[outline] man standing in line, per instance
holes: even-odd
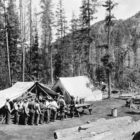
[[[66,104],[64,98],[63,94],[62,96],[61,94],[60,97],[58,100],[58,104],[60,111],[60,120],[63,120],[65,115],[65,110]]]
[[[75,104],[76,104],[74,96],[71,96],[70,111],[71,117],[72,119],[74,117],[75,109]]]
[[[45,100],[43,98],[42,101],[40,103],[40,110],[41,110],[39,123],[42,124],[44,123],[44,115],[46,108],[45,104]]]
[[[35,112],[35,106],[34,99],[30,99],[32,100],[30,101],[28,106],[29,110],[29,124],[32,125],[34,124]]]
[[[52,121],[55,121],[57,116],[57,109],[59,108],[56,101],[52,99],[50,99],[50,103],[49,107],[51,111],[52,117]]]
[[[39,123],[40,113],[41,115],[40,105],[38,100],[36,100],[35,103],[35,125],[38,125]]]
[[[5,121],[6,119],[5,123],[8,124],[10,123],[11,112],[10,99],[8,98],[6,99],[5,108],[5,118],[6,116]]]
[[[19,112],[18,108],[19,110],[18,106],[18,102],[17,104],[16,100],[12,101],[14,102],[13,106],[14,112],[14,123],[17,124],[19,123],[19,115],[18,110]]]
[[[49,107],[49,103],[50,104],[48,100],[49,100],[48,98],[45,102],[46,110],[45,108],[44,119],[46,123],[49,123],[50,122],[50,118],[51,112]]]
[[[28,122],[29,110],[28,106],[28,102],[25,98],[25,100],[23,104],[23,114],[24,120],[24,124],[25,126]]]

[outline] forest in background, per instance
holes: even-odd
[[[7,2],[7,6],[2,0],[0,2],[0,61],[0,90],[9,87],[13,83],[17,81],[25,81],[38,80],[46,84],[52,85],[59,77],[64,77],[85,75],[89,76],[93,83],[99,85],[103,81],[108,84],[109,77],[114,88],[125,89],[138,89],[140,85],[140,22],[139,24],[140,16],[140,12],[126,20],[116,20],[112,11],[116,4],[112,0],[108,0],[103,4],[99,3],[98,0],[82,0],[79,17],[76,17],[74,13],[71,19],[71,23],[69,24],[65,15],[65,11],[63,5],[63,1],[59,0],[57,6],[57,10],[53,13],[53,4],[51,0],[41,0],[40,6],[42,10],[41,17],[41,36],[39,33],[37,26],[37,14],[34,14],[31,10],[31,0],[29,2],[30,9],[28,9],[29,35],[26,35],[25,29],[27,25],[25,23],[21,23],[22,12],[22,6],[20,13],[18,12],[15,0],[11,0]],[[100,21],[92,25],[92,21],[97,17],[94,16],[99,6],[104,6],[108,14],[106,16],[104,21]],[[55,29],[56,42],[53,42],[53,33]],[[29,44],[24,43],[29,39]],[[9,67],[10,65],[10,75],[9,74]],[[7,47],[7,41],[8,42],[8,49]],[[8,50],[9,48],[9,56],[8,54]],[[8,59],[10,64],[8,65]],[[23,67],[23,61],[25,64]],[[8,79],[11,78],[11,81]]]

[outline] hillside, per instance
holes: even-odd
[[[104,21],[100,21],[98,22],[91,26],[90,35],[90,39],[89,41],[88,38],[88,34],[86,29],[77,31],[64,37],[62,42],[59,40],[55,42],[55,46],[56,50],[58,49],[62,51],[56,51],[58,56],[59,55],[60,55],[61,61],[57,62],[58,65],[58,63],[62,63],[61,70],[61,74],[58,76],[73,76],[82,75],[88,71],[89,71],[91,78],[96,79],[96,71],[97,67],[102,66],[101,59],[104,55],[107,49],[102,46],[106,44],[107,44],[107,33]],[[127,76],[132,74],[134,69],[137,70],[140,68],[140,34],[140,12],[137,13],[137,14],[125,20],[115,20],[111,30],[111,53],[114,63],[115,61],[114,83],[119,83],[125,76],[125,80],[128,81],[128,77]],[[90,40],[90,48],[89,45],[88,40],[89,42]],[[90,62],[87,62],[89,58]]]
[[[125,50],[129,48],[129,50],[126,56],[125,57],[125,65],[128,66],[132,67],[135,65],[139,65],[140,59],[139,55],[138,55],[140,52],[139,46],[140,42],[139,43],[140,26],[140,22],[139,24],[140,18],[140,13],[139,11],[136,15],[126,20],[118,20],[114,21],[114,25],[112,28],[111,37],[111,41],[112,51],[114,55],[116,55],[115,54],[117,47],[120,47]],[[100,22],[94,24],[91,29],[91,35],[93,39],[93,41],[95,41],[97,45],[101,45],[106,43],[106,34],[104,21],[100,21]],[[128,62],[129,60],[129,58],[127,57],[130,57],[130,62]],[[92,48],[94,47],[93,45]],[[131,55],[129,56],[127,55]],[[96,36],[98,37],[95,37]],[[135,64],[136,63],[138,64]]]

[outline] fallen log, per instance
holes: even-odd
[[[105,119],[100,119],[95,122],[91,122],[90,124],[86,124],[81,126],[65,129],[55,131],[54,134],[54,138],[57,139],[62,140],[60,139],[71,140],[80,140],[82,138],[84,140],[92,138],[94,140],[94,139],[96,140],[105,135],[111,135],[111,131],[116,128],[118,127],[122,128],[120,127],[126,126],[132,122],[132,118],[128,116],[127,117],[123,117],[112,119],[107,120]],[[81,129],[80,130],[79,132],[79,127],[80,128],[83,128]]]
[[[60,129],[54,132],[54,138],[56,139],[60,139],[61,137],[65,137],[66,136],[71,134],[69,133],[73,133],[78,132],[78,128],[81,126],[78,126],[77,127],[62,129]],[[91,127],[94,125],[91,123],[83,125],[82,126],[83,127]],[[101,121],[105,121],[105,119],[103,118],[100,119],[95,122]],[[94,121],[93,123],[95,123]]]

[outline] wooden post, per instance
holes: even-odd
[[[111,72],[108,72],[108,98],[111,98]]]

